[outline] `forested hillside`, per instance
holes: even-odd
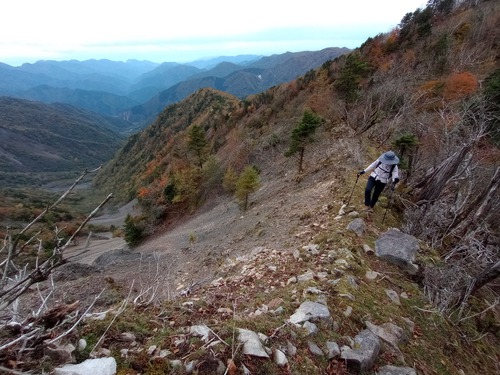
[[[3,187],[10,186],[35,186],[41,183],[63,178],[73,177],[90,166],[97,167],[111,158],[116,151],[122,146],[124,137],[117,132],[124,121],[114,118],[107,118],[94,113],[64,104],[47,105],[42,103],[6,97],[0,97],[0,129],[2,141],[0,148],[0,178]]]

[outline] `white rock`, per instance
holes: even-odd
[[[254,332],[249,330],[243,329],[238,329],[239,333],[238,339],[243,345],[243,354],[255,356],[260,357],[269,358],[269,356],[265,350],[260,340],[258,335]]]
[[[79,364],[75,365],[66,365],[60,368],[56,368],[54,371],[54,375],[116,375],[117,367],[115,359],[111,357],[107,358],[89,359]]]
[[[322,304],[314,302],[308,301],[304,301],[300,306],[293,315],[289,319],[291,323],[296,324],[304,322],[313,319],[318,318],[322,319],[330,317],[330,313],[328,307]]]
[[[205,325],[194,325],[196,326],[191,326],[190,329],[189,333],[193,335],[194,336],[201,337],[204,342],[208,342],[209,341],[210,329]]]
[[[347,306],[346,310],[343,313],[343,314],[345,317],[349,317],[352,313],[353,309],[351,306]]]
[[[85,339],[81,338],[78,342],[77,349],[79,352],[83,351],[87,347],[87,343]]]
[[[318,328],[315,324],[308,321],[306,321],[305,323],[304,321],[303,327],[306,331],[308,336],[317,334],[318,330]]]
[[[147,354],[151,356],[155,351],[157,348],[157,346],[155,345],[150,346],[147,350]]]
[[[277,349],[275,350],[274,351],[274,361],[277,365],[281,367],[286,365],[288,362],[288,361],[284,353]]]
[[[304,282],[309,281],[314,279],[314,272],[310,270],[307,271],[307,272],[301,275],[297,276],[297,281],[300,282]]]

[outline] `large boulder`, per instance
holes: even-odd
[[[419,250],[418,240],[412,236],[404,233],[395,228],[391,228],[380,236],[375,242],[375,254],[382,259],[397,265],[412,274],[416,274],[418,271],[418,266],[414,264],[417,251]]]

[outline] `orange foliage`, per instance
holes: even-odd
[[[469,72],[464,72],[460,73],[454,73],[443,80],[433,80],[425,82],[421,87],[421,90],[427,92],[432,96],[439,96],[446,100],[452,101],[461,99],[474,93],[478,88],[479,84],[475,76]]]
[[[143,198],[149,195],[150,194],[150,190],[146,187],[141,187],[138,192],[137,195],[139,198]]]
[[[468,72],[464,72],[460,73],[456,73],[452,74],[445,80],[444,84],[443,97],[449,100],[455,100],[460,99],[469,95],[475,92],[478,88],[478,82],[476,78],[472,73]]]

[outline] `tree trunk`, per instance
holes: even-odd
[[[471,149],[474,143],[471,142],[467,145],[463,146],[461,150],[455,153],[446,159],[439,165],[428,173],[416,185],[414,189],[419,190],[415,197],[416,202],[423,202],[434,201],[439,197],[447,182],[453,177],[459,166],[467,154]]]
[[[305,148],[303,147],[302,146],[300,150],[299,161],[299,165],[298,172],[301,173],[303,169],[303,160]]]
[[[460,212],[457,215],[449,229],[452,229],[458,226],[458,235],[462,236],[466,233],[468,228],[476,226],[487,215],[491,208],[492,202],[495,198],[500,184],[500,167],[497,168],[487,188],[480,194],[466,207]],[[476,210],[472,218],[469,218],[474,210]]]
[[[475,278],[475,283],[471,293],[472,294],[487,284],[493,281],[497,278],[500,277],[500,260],[494,264],[488,267]]]

